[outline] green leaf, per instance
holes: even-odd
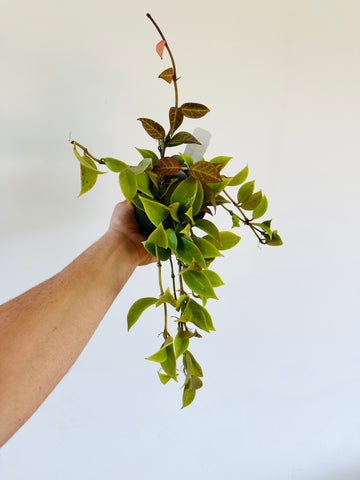
[[[137,120],[141,121],[142,125],[145,130],[152,138],[157,139],[162,139],[166,136],[165,131],[163,127],[159,124],[153,120],[146,118],[138,118]]]
[[[212,298],[217,299],[217,297],[212,286],[210,282],[204,273],[200,271],[187,270],[187,271],[182,272],[182,276],[185,282],[191,290],[199,295],[203,296],[207,298]]]
[[[179,311],[184,301],[189,299],[189,295],[185,294],[182,294],[177,300],[176,310]]]
[[[203,273],[206,275],[213,287],[218,287],[224,285],[224,283],[220,277],[217,273],[211,270],[203,270]]]
[[[144,359],[149,360],[162,364],[161,363],[167,360],[167,349],[165,348],[160,348],[157,352],[150,356]]]
[[[203,384],[202,380],[198,377],[192,375],[190,378],[190,380],[188,386],[189,391],[193,391],[198,389],[202,387],[203,385]]]
[[[171,84],[174,75],[173,68],[169,68],[165,70],[157,77],[164,80],[170,84]]]
[[[216,331],[213,324],[212,319],[207,309],[203,306],[191,299],[189,306],[191,316],[189,321],[200,328],[208,332],[212,330],[212,331]]]
[[[195,221],[195,226],[214,238],[218,240],[220,240],[220,233],[218,229],[215,224],[208,220],[204,219],[200,219]]]
[[[178,210],[180,205],[177,201],[176,203],[173,203],[168,206],[168,209],[173,220],[177,221],[175,222],[180,222],[179,218],[178,217]]]
[[[231,159],[233,157],[223,156],[217,156],[210,160],[210,164],[211,163],[222,166],[221,167],[220,170],[222,170],[227,164]]]
[[[168,247],[171,248],[172,251],[176,253],[177,249],[177,236],[174,230],[173,230],[169,228],[169,229],[166,230],[166,234],[168,238]]]
[[[241,184],[244,183],[248,176],[249,170],[247,165],[245,168],[244,168],[237,174],[233,177],[232,178],[229,184],[229,186],[236,186]]]
[[[202,117],[210,111],[207,107],[201,104],[195,103],[184,103],[181,107],[182,110],[184,115],[185,116],[189,118],[200,118]]]
[[[168,238],[166,234],[165,230],[161,222],[157,227],[149,236],[147,240],[152,243],[166,249],[168,248]]]
[[[248,199],[248,200],[241,204],[241,207],[242,209],[250,211],[255,209],[260,203],[262,198],[262,193],[263,192],[259,191],[250,196]]]
[[[175,131],[179,128],[183,121],[184,115],[181,108],[171,107],[169,111],[170,132],[170,135],[173,135]]]
[[[110,170],[114,172],[122,172],[122,171],[127,169],[128,167],[129,166],[125,163],[117,159],[116,159],[108,157],[103,159],[105,163],[105,164],[109,169]]]
[[[190,357],[191,361],[191,372],[190,370],[191,375],[199,377],[203,377],[203,373],[202,369],[200,365],[194,357],[191,352],[187,350],[187,355]]]
[[[144,206],[145,212],[149,218],[152,223],[157,226],[165,220],[169,213],[169,211],[166,206],[158,202],[148,199],[144,197],[140,197],[142,202]]]
[[[192,239],[195,244],[200,250],[204,258],[210,258],[219,256],[223,256],[213,244],[204,238],[198,237],[193,236]]]
[[[227,187],[231,179],[231,177],[226,177],[222,176],[222,182],[221,182],[214,184],[210,184],[209,186],[213,192],[216,197]],[[217,198],[216,201],[218,204],[220,203]]]
[[[171,378],[170,376],[159,372],[157,372],[160,380],[162,384],[164,384],[168,383],[168,382]]]
[[[90,190],[95,184],[98,176],[98,174],[86,167],[82,164],[80,164],[81,189],[81,190],[78,196],[79,197]],[[88,157],[87,156],[87,161],[90,165],[96,169],[96,165],[94,161]]]
[[[193,164],[190,169],[190,174],[195,178],[202,182],[207,183],[218,183],[222,181],[222,179],[218,170],[215,166],[209,162],[204,161],[200,161]]]
[[[183,160],[188,168],[189,168],[193,165],[194,161],[192,157],[186,154],[180,153],[180,155]]]
[[[175,299],[171,293],[169,288],[167,288],[167,289],[163,295],[158,299],[156,303],[156,307],[158,307],[163,304],[165,303],[169,303],[171,305],[175,308],[176,308],[177,303]]]
[[[252,213],[253,219],[255,219],[262,217],[266,212],[268,207],[268,201],[265,195],[264,195],[261,200],[261,201],[257,207],[253,210],[253,215]]]
[[[178,183],[172,194],[170,198],[170,203],[174,203],[177,202],[184,207],[185,211],[192,205],[196,197],[197,190],[198,186],[198,182],[194,177],[189,177],[184,180]]]
[[[233,213],[231,216],[232,216],[232,228],[239,227],[240,227],[240,217],[237,215]]]
[[[188,321],[192,323],[197,327],[209,333],[210,330],[208,324],[207,320],[207,316],[205,312],[206,309],[192,299],[190,299],[186,309],[182,315],[183,321]]]
[[[251,181],[242,185],[239,190],[237,196],[238,202],[241,203],[246,202],[254,192],[255,181]]]
[[[157,302],[158,299],[153,297],[145,297],[140,299],[133,303],[133,304],[130,308],[127,315],[127,322],[128,332],[132,326],[133,326],[144,311],[146,309]]]
[[[151,158],[148,158],[141,160],[137,166],[130,166],[129,169],[132,172],[136,175],[138,175],[144,172],[149,166],[152,162]]]
[[[91,170],[97,174],[102,174],[106,173],[99,170],[96,167],[92,166],[91,162],[87,161],[91,158],[85,155],[83,156],[82,157],[76,149],[76,147],[74,143],[73,151],[75,156],[80,163],[82,165],[90,170]]]
[[[199,248],[190,240],[184,237],[180,236],[178,238],[177,252],[176,255],[185,265],[190,265],[194,258],[201,267],[206,268],[206,263],[202,254]]]
[[[146,241],[144,245],[144,248],[152,255],[153,255],[156,259],[158,254],[160,261],[165,261],[169,259],[171,255],[171,250],[169,249],[164,249],[161,247],[159,247],[152,243],[153,242]]]
[[[175,354],[176,358],[179,358],[187,349],[189,345],[189,338],[185,338],[188,331],[184,331],[179,328],[176,336],[174,341],[175,349]]]
[[[196,390],[190,390],[185,386],[184,388],[182,400],[182,409],[188,406],[192,403],[194,399],[196,394]]]
[[[167,338],[171,338],[171,344],[169,344],[166,348],[167,357],[166,360],[161,362],[161,366],[165,372],[167,374],[177,382],[176,365],[176,360],[174,347],[172,339],[173,338],[169,337]]]
[[[177,132],[179,133],[175,134],[167,145],[169,147],[177,146],[183,144],[191,144],[195,143],[196,144],[200,144],[200,143],[194,136],[187,132]]]
[[[202,184],[199,181],[196,196],[194,202],[192,206],[193,214],[193,216],[196,216],[199,212],[201,209],[204,199],[204,193]]]
[[[150,150],[136,148],[137,151],[141,154],[143,158],[151,158],[152,160],[152,164],[154,165],[159,159],[159,158],[156,153]]]
[[[271,225],[272,220],[268,220],[261,223],[253,223],[253,225],[257,226],[263,229],[268,235],[270,239],[272,238],[272,234]]]
[[[219,250],[226,250],[232,248],[240,241],[241,237],[237,235],[232,232],[224,231],[225,232],[220,232],[220,241],[218,241],[212,237],[208,236],[203,237],[208,240],[215,245],[215,247]]]
[[[267,241],[267,245],[274,246],[281,246],[283,243],[281,238],[280,235],[278,235],[277,231],[273,231],[272,234],[272,238]]]
[[[185,212],[185,216],[187,219],[187,220],[192,227],[194,225],[193,214],[193,210],[191,206],[190,206],[188,210]]]
[[[164,157],[157,161],[154,166],[152,172],[158,175],[171,176],[175,175],[181,170],[181,166],[179,162],[179,161],[172,157]]]
[[[149,188],[150,184],[150,179],[147,173],[148,172],[143,172],[140,174],[136,175],[137,183],[137,187],[140,191],[153,198],[153,195]],[[143,209],[143,207],[141,204],[141,209]]]
[[[128,203],[130,203],[133,198],[136,194],[137,190],[137,182],[135,174],[133,173],[128,169],[127,170],[123,170],[119,175],[119,179],[120,185],[122,192]]]

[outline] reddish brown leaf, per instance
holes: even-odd
[[[169,112],[170,130],[170,134],[173,135],[173,134],[179,127],[182,124],[184,116],[182,111],[181,108],[179,108],[171,107]]]
[[[205,183],[217,183],[222,181],[221,177],[218,170],[215,165],[205,161],[200,161],[193,164],[190,169],[190,172],[193,177]]]
[[[168,144],[169,147],[176,146],[183,144],[191,144],[193,143],[200,144],[200,143],[194,136],[187,132],[178,132],[178,133],[174,135],[174,136]]]
[[[181,170],[181,166],[179,162],[179,161],[172,157],[164,157],[157,161],[154,166],[152,172],[158,175],[163,175],[170,176],[175,175]]]
[[[222,171],[223,165],[222,163],[221,163],[212,163],[212,165],[214,165],[220,173],[221,169]]]
[[[182,110],[184,115],[185,116],[189,118],[200,118],[210,111],[207,107],[201,104],[195,103],[184,103],[181,107]]]
[[[200,211],[200,212],[204,212],[209,214],[213,216],[213,214],[209,208],[205,206],[206,207],[203,207]]]
[[[209,201],[216,211],[216,199],[215,195],[213,191],[208,185],[204,184],[202,184],[203,186],[203,188],[205,199]]]
[[[174,73],[173,72],[173,68],[169,68],[165,70],[159,75],[160,76],[158,77],[163,79],[170,84],[172,82]]]
[[[165,131],[163,127],[161,125],[154,121],[150,119],[144,118],[138,118],[138,120],[142,122],[142,126],[151,137],[155,139],[163,139],[165,136]]]
[[[165,40],[161,40],[156,46],[156,50],[162,60],[163,58],[163,54],[164,48],[166,44],[166,42]]]

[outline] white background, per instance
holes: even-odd
[[[91,192],[79,198],[79,166],[72,153],[68,135],[86,145],[96,156],[113,156],[135,165],[140,159],[134,147],[156,149],[136,118],[146,116],[165,124],[174,89],[156,76],[171,64],[166,56],[162,62],[154,51],[159,36],[145,15],[149,10],[163,30],[174,53],[179,75],[180,102],[193,101],[206,104],[212,111],[200,121],[186,120],[187,131],[200,126],[213,132],[206,159],[220,154],[234,157],[228,175],[249,164],[250,175],[269,197],[269,213],[283,238],[284,247],[260,247],[245,228],[239,245],[215,263],[226,285],[219,290],[220,301],[208,304],[217,330],[194,343],[192,350],[204,368],[204,386],[191,407],[180,411],[181,392],[175,383],[162,386],[157,378],[156,365],[143,359],[157,349],[161,324],[160,313],[150,309],[130,333],[126,333],[126,312],[138,297],[157,295],[155,265],[138,269],[119,296],[76,364],[36,413],[0,451],[0,480],[46,479],[129,480],[173,478],[271,480],[351,480],[360,479],[360,349],[358,214],[360,76],[359,1],[346,0],[264,0],[223,2],[208,0],[174,2],[158,0],[152,2],[20,0],[0,0],[0,53],[1,57],[0,122],[0,304],[57,272],[105,232],[114,204],[122,199],[115,174],[103,175]],[[226,217],[220,219],[221,228],[229,227]]]

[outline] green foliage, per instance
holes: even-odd
[[[146,309],[157,302],[157,298],[151,297],[145,297],[140,299],[135,302],[134,303],[129,310],[127,317],[127,321],[128,331],[134,325],[144,311]]]
[[[176,66],[168,44],[163,38],[156,46],[156,51],[162,57],[166,49],[169,53],[172,66],[163,70],[159,77],[175,89],[175,104],[168,109],[168,128],[149,118],[138,118],[144,130],[155,142],[157,151],[137,148],[140,159],[129,164],[112,157],[98,159],[77,142],[72,141],[74,154],[80,164],[81,182],[80,196],[87,192],[95,185],[98,175],[104,173],[98,167],[103,167],[118,174],[121,191],[127,202],[132,202],[148,221],[145,245],[145,249],[157,258],[156,267],[160,293],[158,297],[145,297],[134,302],[127,315],[127,329],[131,329],[145,311],[154,304],[153,312],[164,312],[163,342],[159,350],[146,358],[159,365],[158,377],[161,383],[166,384],[171,380],[178,381],[177,360],[182,357],[182,371],[184,375],[182,408],[191,404],[202,385],[203,370],[188,348],[202,336],[198,331],[209,333],[215,330],[212,318],[208,310],[208,303],[218,298],[214,290],[225,284],[214,270],[213,264],[217,257],[223,256],[222,252],[236,246],[242,238],[231,231],[219,231],[215,217],[219,210],[223,210],[228,214],[231,228],[249,229],[262,245],[277,246],[283,243],[277,231],[272,229],[271,220],[259,220],[268,210],[268,198],[259,191],[254,193],[255,181],[247,181],[249,170],[247,165],[231,177],[224,172],[232,157],[226,156],[216,156],[208,161],[203,158],[197,162],[189,155],[179,152],[173,155],[166,154],[168,147],[200,143],[190,132],[178,130],[182,123],[205,116],[210,110],[202,103],[186,102],[179,107]],[[171,335],[171,329],[175,324],[178,329],[174,339]],[[168,270],[163,269],[164,262],[168,262]],[[225,317],[218,328],[224,328]],[[165,284],[165,275],[168,271],[170,275]]]
[[[119,179],[120,185],[122,192],[128,203],[130,203],[136,194],[137,190],[137,181],[136,176],[133,172],[128,169],[122,171],[119,175]]]
[[[84,161],[90,165],[88,166],[94,167],[91,169],[89,168],[82,163],[80,165],[81,186],[81,190],[78,196],[80,196],[89,191],[95,184],[99,174],[92,169],[96,169],[96,165],[94,161],[90,158],[88,157],[84,157]]]
[[[251,181],[242,185],[239,190],[237,196],[238,202],[241,204],[245,202],[250,198],[254,191],[255,181]]]

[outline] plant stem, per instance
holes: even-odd
[[[177,81],[176,68],[175,61],[170,48],[166,39],[160,28],[148,12],[147,16],[151,21],[157,30],[161,37],[165,42],[165,46],[169,54],[171,60],[173,71],[173,81],[175,93],[175,108],[178,109],[178,90]],[[171,136],[171,127],[168,133],[159,147],[160,154],[162,158],[165,156],[165,152],[167,144],[170,140]]]
[[[158,251],[158,247],[156,244],[156,252],[158,271],[158,278],[161,296],[164,295],[164,291],[162,283],[162,279],[161,270],[162,266],[160,260]],[[163,334],[165,340],[167,338],[169,334],[167,330],[167,307],[166,303],[163,304],[164,308],[164,329]]]
[[[171,256],[170,255],[169,261],[170,259],[171,271],[171,275],[173,286],[173,291],[175,300],[177,300],[176,289],[175,277],[174,268]]]
[[[242,220],[244,224],[250,226],[251,229],[258,239],[261,244],[266,244],[266,240],[259,235],[258,231],[254,225],[252,225],[250,220],[246,215],[237,202],[236,203],[224,189],[223,192],[241,214],[245,220],[239,219]]]
[[[83,146],[79,143],[73,140],[70,143],[74,145],[76,149],[76,147],[78,147],[82,149],[85,155],[89,156],[89,157],[95,161],[100,164],[105,164],[104,160],[100,159],[100,160],[95,157],[91,154],[90,153],[87,149],[87,148]]]
[[[185,290],[184,289],[183,280],[181,274],[181,263],[178,259],[179,274],[178,274],[180,286],[180,295],[185,294],[186,294]]]
[[[145,14],[152,22],[159,33],[162,39],[166,42],[165,46],[168,51],[172,63],[173,71],[173,80],[175,91],[175,108],[179,107],[178,106],[178,90],[177,86],[176,69],[174,58],[170,49],[167,41],[161,30],[149,13]]]

